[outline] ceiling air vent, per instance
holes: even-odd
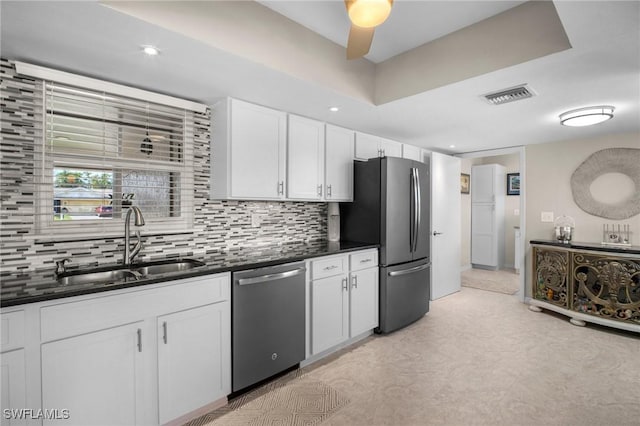
[[[490,104],[494,105],[498,105],[528,98],[535,96],[535,92],[529,88],[525,85],[521,85],[519,86],[502,90],[498,92],[483,95],[483,98]]]

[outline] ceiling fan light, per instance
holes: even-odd
[[[559,116],[561,124],[566,126],[577,127],[587,126],[597,124],[608,120],[613,117],[613,112],[615,108],[612,106],[594,106],[567,111]]]
[[[388,17],[390,13],[392,2],[391,0],[355,0],[349,3],[348,12],[349,18],[354,25],[364,28],[369,28],[377,26],[384,22]]]

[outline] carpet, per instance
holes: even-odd
[[[478,269],[471,269],[462,272],[461,281],[462,286],[501,293],[511,295],[517,293],[519,285],[519,276],[513,272],[503,270],[493,271]]]
[[[318,424],[349,403],[348,398],[325,383],[305,376],[299,369],[259,388],[231,400],[228,405],[224,406],[188,423],[187,426],[244,425],[279,425],[283,426],[314,425]]]

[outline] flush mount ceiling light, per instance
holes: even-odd
[[[566,126],[577,127],[593,125],[609,120],[613,117],[613,112],[615,108],[612,106],[594,106],[592,107],[587,107],[568,111],[559,115],[561,124]]]
[[[329,107],[329,111],[334,112],[335,112],[339,111],[339,107],[335,106],[331,106],[333,107]]]
[[[160,53],[158,49],[156,47],[149,45],[145,45],[147,46],[142,46],[143,50],[143,52],[147,55],[151,56],[155,56],[159,54]]]

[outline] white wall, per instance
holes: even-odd
[[[600,243],[602,238],[602,224],[607,223],[626,223],[631,225],[632,233],[632,244],[640,246],[640,215],[621,221],[614,221],[591,215],[580,209],[573,200],[570,184],[570,178],[576,168],[594,152],[608,148],[623,147],[640,149],[640,132],[630,134],[615,134],[593,139],[577,139],[563,142],[529,145],[525,146],[526,160],[526,235],[525,237],[527,256],[525,265],[527,270],[526,285],[526,294],[531,295],[531,252],[528,242],[533,239],[549,240],[553,238],[554,223],[541,222],[541,211],[553,212],[555,217],[564,214],[574,218],[576,224],[573,241],[580,242]],[[620,193],[621,189],[613,184],[609,191]]]

